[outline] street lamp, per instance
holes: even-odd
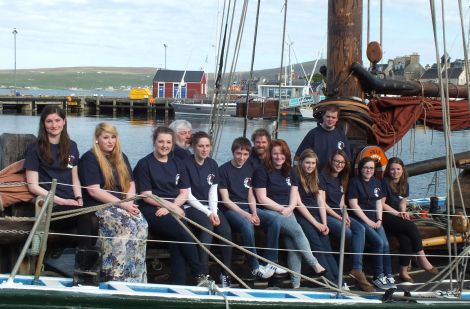
[[[165,59],[164,58],[165,62],[164,60],[165,65],[164,68],[167,69],[167,45],[165,43],[163,44],[165,51],[164,55]]]
[[[14,37],[14,96],[16,96],[16,36],[18,33],[17,29],[15,27],[12,32],[12,33]]]

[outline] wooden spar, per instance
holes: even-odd
[[[414,176],[423,174],[440,170],[446,169],[446,156],[441,156],[443,157],[439,157],[406,165],[406,169],[408,173],[408,176]],[[470,150],[465,152],[459,153],[454,155],[457,162],[466,159],[470,159]]]
[[[330,0],[328,4],[328,24],[327,65],[327,80],[326,95],[329,97],[362,97],[362,89],[357,79],[353,77],[349,77],[350,73],[350,65],[355,62],[361,63],[362,51],[362,0],[346,0],[342,1]]]
[[[374,76],[359,63],[353,63],[351,66],[351,70],[358,79],[364,91],[370,93],[396,95],[414,96],[435,97],[440,97],[439,84],[430,82],[425,82],[423,83],[411,81],[401,81],[389,79],[380,79]],[[467,98],[468,91],[466,85],[459,85],[449,84],[449,98]]]

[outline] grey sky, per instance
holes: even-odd
[[[167,67],[174,69],[193,69],[206,68],[213,72],[214,67],[217,21],[221,16],[223,0],[74,0],[0,0],[0,43],[0,69],[13,69],[13,28],[17,27],[17,68],[28,68],[95,66],[164,67],[164,44],[167,44]],[[383,0],[383,36],[384,60],[416,52],[420,53],[422,65],[435,62],[435,53],[429,5],[429,0]],[[287,30],[293,49],[291,56],[293,62],[314,60],[325,43],[327,27],[327,0],[288,0]],[[282,34],[283,0],[262,0],[255,65],[256,69],[279,67]],[[452,59],[463,58],[460,24],[457,1],[445,1],[447,48]],[[255,14],[257,1],[251,0],[237,70],[247,70],[250,66]],[[371,40],[379,40],[379,0],[371,0]],[[437,1],[440,50],[442,55],[441,1]],[[468,28],[468,1],[463,0],[465,24]],[[242,2],[238,0],[235,25],[237,30]],[[233,50],[236,31],[233,31],[231,46]],[[366,31],[362,37],[365,51]],[[364,0],[365,15],[368,0]]]

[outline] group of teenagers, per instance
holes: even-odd
[[[305,136],[296,152],[294,166],[288,144],[282,139],[272,140],[268,131],[262,128],[253,132],[251,140],[241,137],[234,139],[231,148],[233,159],[219,166],[211,157],[212,137],[202,130],[193,134],[191,124],[184,120],[175,120],[170,125],[155,128],[152,135],[153,151],[141,159],[132,171],[127,157],[122,151],[118,132],[112,124],[102,122],[96,126],[91,148],[80,157],[76,143],[68,136],[66,115],[62,109],[47,105],[41,114],[37,141],[28,147],[24,164],[29,189],[34,195],[45,196],[50,188],[52,179],[58,179],[53,212],[110,203],[114,205],[89,214],[51,222],[57,228],[76,226],[80,246],[99,246],[102,255],[101,266],[102,280],[146,282],[146,245],[149,232],[158,239],[169,239],[170,265],[170,279],[173,284],[187,284],[187,266],[194,280],[207,278],[209,271],[209,256],[203,248],[197,246],[185,226],[189,226],[206,248],[210,248],[213,238],[211,231],[231,241],[233,232],[239,233],[240,245],[255,254],[260,245],[255,242],[255,227],[259,226],[265,233],[262,256],[272,263],[261,263],[255,255],[247,254],[247,263],[253,276],[264,279],[287,273],[285,267],[278,267],[280,243],[287,249],[287,263],[293,288],[300,288],[303,260],[317,276],[324,276],[334,282],[338,280],[338,263],[330,242],[330,234],[338,241],[341,237],[343,208],[346,222],[345,235],[349,249],[345,254],[351,262],[351,275],[360,289],[370,292],[376,288],[387,289],[395,286],[387,235],[394,235],[400,243],[400,281],[414,282],[408,271],[412,257],[416,257],[422,268],[433,274],[438,273],[424,253],[420,236],[406,209],[409,187],[403,161],[395,157],[389,160],[382,181],[374,176],[376,163],[370,156],[359,160],[357,176],[351,177],[351,150],[345,133],[337,126],[340,110],[335,106],[327,106],[323,112],[322,122]],[[363,256],[366,239],[373,259],[373,278],[371,284],[363,272]],[[231,269],[233,247],[221,243],[219,247],[223,264]],[[230,276],[222,269],[219,280],[223,286],[230,286]],[[196,229],[184,220],[177,221],[185,216],[205,228]],[[121,201],[141,195],[139,200]],[[96,244],[91,236],[99,236]]]

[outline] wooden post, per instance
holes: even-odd
[[[96,114],[98,115],[100,112],[100,101],[99,97],[96,97]]]
[[[353,62],[357,62],[362,63],[361,56],[362,58],[362,13],[363,11],[362,0],[345,0],[339,1],[333,0],[329,0],[328,7],[328,30],[327,81],[327,91],[326,95],[330,97],[362,97],[362,91],[357,79],[353,76],[349,77],[350,73],[350,67]]]
[[[116,99],[113,99],[113,103],[112,101],[113,107],[113,114],[117,113],[116,112]]]

